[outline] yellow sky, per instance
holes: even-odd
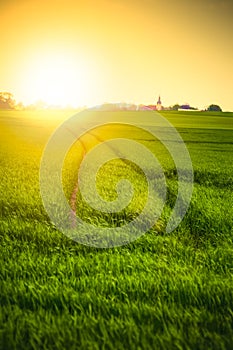
[[[110,0],[0,0],[0,28],[1,32],[0,75],[0,91],[11,91],[18,100],[29,103],[39,99],[47,99],[49,103],[93,106],[105,102],[117,102],[154,103],[160,93],[164,105],[187,102],[194,106],[202,108],[212,103],[217,103],[225,110],[233,110],[233,0],[227,0]]]

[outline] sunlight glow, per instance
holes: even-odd
[[[77,106],[82,105],[86,95],[88,94],[88,87],[91,83],[90,71],[84,61],[76,60],[70,56],[62,54],[51,54],[32,61],[32,62],[26,73],[26,83],[29,96],[30,93],[30,99],[36,101],[40,100],[49,105],[56,106]]]

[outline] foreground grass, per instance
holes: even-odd
[[[165,234],[165,225],[169,208],[174,201],[176,176],[171,171],[173,163],[164,161],[165,172],[169,182],[169,195],[168,202],[162,217],[162,224],[127,246],[105,250],[88,247],[74,243],[54,228],[43,209],[39,194],[38,173],[40,159],[45,142],[55,124],[45,127],[39,114],[34,120],[26,115],[15,115],[11,112],[1,117],[0,174],[1,178],[0,233],[1,250],[0,261],[0,349],[195,349],[231,349],[233,341],[233,286],[232,177],[232,140],[233,132],[229,124],[225,123],[222,115],[212,117],[202,129],[197,129],[194,117],[187,116],[186,125],[182,114],[168,114],[171,121],[180,126],[179,130],[189,149],[193,161],[195,176],[195,186],[192,202],[188,213],[180,226],[171,234]],[[67,157],[67,168],[64,172],[64,186],[68,197],[75,181],[75,173],[68,171],[74,164],[72,158]],[[144,138],[143,142],[155,152],[159,145]],[[84,208],[83,215],[88,214],[88,208]]]

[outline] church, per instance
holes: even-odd
[[[161,100],[160,96],[159,96],[156,106],[156,110],[160,111],[161,110],[163,109]]]
[[[140,105],[139,108],[141,110],[155,110],[160,111],[164,109],[163,105],[162,107],[161,97],[159,96],[157,103],[152,105]]]

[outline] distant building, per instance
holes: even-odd
[[[161,110],[163,109],[161,100],[160,96],[159,96],[156,106],[156,110],[160,111]]]
[[[155,110],[159,111],[164,110],[164,107],[162,105],[161,98],[160,95],[156,104],[145,105],[141,104],[138,106],[138,110],[146,110],[157,111]]]
[[[187,103],[178,107],[178,111],[195,111],[198,109],[194,107],[192,107]]]

